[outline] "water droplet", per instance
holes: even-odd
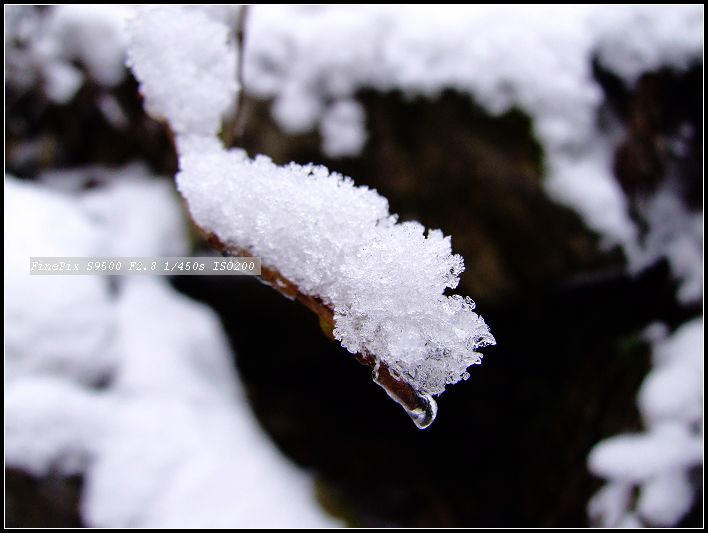
[[[403,406],[407,413],[419,429],[425,429],[433,423],[437,414],[437,403],[433,397],[427,394],[420,394],[419,398],[421,402],[421,407],[413,409],[409,409],[405,406]]]
[[[430,394],[415,392],[411,386],[404,380],[393,375],[388,367],[382,366],[378,360],[373,369],[372,376],[374,381],[386,391],[389,397],[403,407],[406,412],[419,429],[425,429],[433,423],[436,417],[438,408],[435,400]]]

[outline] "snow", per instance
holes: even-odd
[[[122,354],[121,364],[114,376],[113,388],[118,394],[129,396],[135,394],[165,398],[172,396],[195,403],[232,401],[235,397],[235,376],[228,357],[228,346],[222,334],[218,333],[218,319],[205,308],[196,305],[188,299],[168,290],[164,284],[156,284],[153,279],[131,278],[126,280],[116,303],[116,320],[120,333],[117,343]],[[181,389],[175,389],[175,384],[181,384]]]
[[[662,473],[686,469],[702,462],[702,439],[698,436],[694,435],[686,428],[676,424],[664,424],[644,434],[630,435],[618,435],[596,444],[588,459],[590,469],[595,475],[620,481],[639,483],[645,482]]]
[[[653,368],[646,377],[639,391],[638,404],[647,428],[643,433],[618,435],[604,440],[595,445],[588,458],[589,468],[595,475],[607,479],[608,483],[588,503],[588,514],[598,525],[609,526],[619,524],[621,515],[632,512],[630,499],[622,497],[621,487],[639,487],[639,498],[636,505],[637,516],[649,525],[665,527],[675,526],[690,509],[694,498],[694,489],[689,479],[689,470],[703,464],[703,435],[702,431],[703,403],[703,319],[697,318],[685,324],[666,337],[665,329],[658,324],[652,325],[644,336],[653,344]]]
[[[117,169],[95,166],[84,167],[77,169],[44,171],[38,178],[46,188],[61,192],[63,198],[78,204],[78,209],[92,221],[93,226],[102,232],[101,253],[106,256],[181,256],[187,254],[187,228],[179,197],[170,182],[164,178],[152,175],[143,163],[132,163]]]
[[[129,125],[129,119],[118,100],[113,96],[109,94],[102,94],[97,101],[97,105],[104,117],[114,128],[119,130],[124,129]]]
[[[447,288],[455,288],[463,268],[462,257],[451,254],[451,242],[439,231],[427,231],[416,222],[396,224],[396,216],[389,213],[387,200],[366,187],[355,187],[352,180],[320,166],[290,164],[279,168],[263,155],[250,161],[242,150],[225,150],[216,138],[220,119],[233,96],[235,69],[229,63],[235,52],[227,43],[228,28],[199,11],[183,8],[143,11],[131,22],[130,62],[145,95],[147,109],[166,118],[176,133],[181,168],[176,180],[195,223],[234,250],[260,256],[264,264],[294,283],[302,293],[317,297],[334,310],[335,336],[351,353],[368,353],[387,363],[396,376],[411,384],[419,394],[440,394],[446,386],[467,377],[466,369],[482,359],[477,349],[495,342],[487,326],[475,312],[472,300],[443,294]],[[322,127],[346,133],[328,148],[334,153],[347,153],[366,139],[358,123],[363,113],[357,103],[343,100],[334,105]],[[308,106],[298,106],[294,112],[307,114]],[[183,35],[191,27],[190,38]]]
[[[122,280],[113,292],[101,278],[41,278],[27,275],[28,255],[179,255],[184,248],[184,225],[170,190],[135,167],[113,173],[100,169],[69,171],[61,193],[7,178],[5,207],[6,355],[6,462],[38,475],[56,471],[84,475],[83,515],[90,525],[293,525],[330,525],[311,499],[311,480],[279,455],[248,413],[218,321],[209,310],[173,293],[161,280]],[[642,210],[650,225],[647,240],[641,244],[610,165],[617,130],[597,121],[603,98],[590,70],[593,58],[631,86],[644,71],[665,67],[681,70],[702,59],[703,6],[459,6],[444,8],[437,6],[252,6],[245,50],[245,82],[250,93],[273,99],[273,115],[285,132],[296,133],[319,129],[325,154],[332,158],[356,156],[366,144],[365,112],[355,98],[359,89],[400,90],[407,96],[435,97],[445,88],[465,93],[494,115],[518,108],[529,115],[545,153],[546,189],[551,197],[576,209],[607,246],[622,244],[634,272],[665,255],[679,284],[678,300],[690,304],[702,298],[702,215],[688,215],[672,190],[661,190]],[[237,10],[226,6],[143,7],[131,25],[130,59],[151,113],[171,123],[181,152],[180,187],[196,220],[228,243],[260,255],[309,294],[320,296],[335,309],[337,338],[351,351],[371,351],[422,392],[435,394],[466,375],[466,368],[481,358],[474,350],[494,340],[469,300],[444,294],[455,286],[464,266],[440,231],[427,232],[417,223],[397,223],[383,197],[319,166],[276,166],[263,156],[249,161],[241,151],[226,151],[214,138],[238,91],[232,34]],[[694,500],[688,470],[702,464],[702,319],[693,320],[666,337],[657,329],[651,338],[655,362],[637,397],[646,432],[613,437],[598,444],[589,458],[590,469],[609,482],[588,505],[589,515],[601,525],[675,525]],[[88,78],[109,89],[124,80],[127,37],[123,30],[133,7],[78,5],[39,10],[18,5],[6,9],[7,84],[23,88],[40,79],[49,98],[60,105],[69,102]],[[100,109],[117,126],[125,118],[106,95]],[[94,175],[104,186],[78,194],[78,185]]]
[[[611,174],[614,127],[600,124],[601,90],[592,77],[591,65],[594,58],[631,86],[641,73],[665,67],[682,70],[702,60],[703,6],[696,6],[529,6],[356,6],[253,6],[249,12],[246,36],[244,79],[250,94],[273,99],[272,112],[280,126],[291,134],[319,129],[324,153],[330,157],[352,157],[361,151],[366,142],[365,114],[355,98],[358,89],[400,90],[408,96],[434,97],[446,89],[461,91],[494,115],[516,108],[528,113],[545,154],[546,190],[553,199],[575,209],[590,228],[600,233],[603,247],[622,245],[633,272],[644,268],[649,261],[665,255],[682,286],[678,296],[682,302],[694,302],[702,291],[702,261],[694,239],[675,231],[669,244],[661,238],[640,245],[620,187]],[[17,5],[8,9],[8,79],[15,84],[28,84],[27,62],[36,66],[50,98],[61,104],[71,100],[81,85],[83,74],[71,63],[78,60],[98,83],[111,87],[123,78],[127,19],[133,40],[130,63],[141,84],[148,109],[157,117],[167,119],[176,133],[215,134],[239,89],[235,80],[236,59],[232,35],[239,8],[232,6],[190,6],[137,8],[125,6],[58,6],[39,16],[36,10]],[[119,115],[106,104],[106,115],[114,122]]]
[[[81,387],[57,373],[53,375],[26,375],[7,384],[5,390],[5,456],[7,466],[20,468],[36,476],[41,476],[50,472],[66,475],[82,474],[89,466],[91,454],[107,420],[105,404],[101,396],[90,389]]]
[[[6,46],[8,62],[8,84],[23,87],[31,86],[38,78],[42,80],[47,98],[58,104],[65,104],[70,101],[88,78],[105,87],[113,87],[122,82],[127,72],[125,65],[126,34],[123,26],[133,10],[130,6],[81,4],[77,5],[60,5],[41,11],[34,6],[6,6]]]
[[[145,167],[138,165],[133,165],[117,171],[110,171],[103,169],[90,169],[89,174],[106,185],[94,188],[82,196],[82,205],[89,215],[103,222],[106,234],[111,236],[106,245],[106,255],[113,256],[135,257],[155,255],[168,257],[186,255],[188,251],[186,240],[187,231],[186,222],[178,196],[170,182],[150,175]]]
[[[180,141],[180,171],[177,177],[178,188],[186,199],[193,219],[201,228],[218,236],[225,245],[260,257],[264,264],[279,271],[305,294],[316,296],[334,309],[335,337],[352,353],[369,353],[388,364],[394,372],[423,394],[440,394],[446,386],[466,377],[466,367],[481,361],[477,348],[495,343],[484,320],[476,314],[471,300],[442,294],[448,288],[455,288],[464,268],[462,258],[451,253],[451,241],[438,230],[425,231],[417,222],[396,223],[396,216],[389,213],[387,200],[366,187],[355,187],[352,180],[319,166],[290,164],[280,168],[263,155],[249,160],[242,150],[224,150],[218,142],[199,138]]]
[[[475,102],[496,115],[517,107],[530,115],[536,135],[544,148],[547,192],[553,199],[575,209],[590,228],[600,233],[604,246],[622,245],[633,266],[639,264],[636,229],[628,214],[624,196],[612,173],[612,132],[597,121],[603,96],[592,75],[592,61],[596,56],[601,64],[631,85],[640,73],[667,66],[682,71],[694,61],[702,62],[703,6],[507,6],[356,6],[256,6],[249,17],[245,55],[245,86],[250,93],[273,100],[273,116],[286,132],[303,132],[319,127],[323,140],[323,151],[332,157],[354,155],[364,142],[354,144],[351,131],[365,131],[363,115],[356,129],[351,121],[343,129],[328,126],[340,102],[352,99],[358,90],[368,88],[380,91],[400,90],[407,96],[434,97],[446,88],[469,94]],[[668,254],[677,275],[688,280],[681,298],[690,299],[697,295],[696,261],[690,261],[695,249],[677,246],[660,254]]]
[[[76,94],[84,81],[84,77],[80,70],[70,64],[62,62],[53,62],[46,65],[43,73],[44,77],[46,95],[52,101],[58,104],[67,104]]]
[[[10,382],[29,374],[48,373],[68,376],[84,382],[91,383],[103,380],[115,363],[114,355],[110,349],[105,349],[113,332],[109,289],[101,279],[93,277],[76,278],[64,277],[58,285],[56,279],[29,275],[29,256],[87,256],[100,254],[104,235],[79,208],[75,200],[48,192],[12,177],[5,177],[5,278],[6,296],[5,313],[6,335],[5,382]]]
[[[636,514],[632,513],[628,513],[624,515],[620,523],[615,527],[624,528],[640,528],[644,526]]]
[[[677,520],[684,516],[690,509],[694,496],[694,489],[685,471],[672,471],[652,479],[643,486],[638,503],[638,513],[646,522],[661,527],[670,527],[676,524]]]
[[[36,475],[82,475],[81,516],[91,527],[332,527],[340,524],[322,512],[314,499],[312,478],[282,457],[252,415],[231,362],[233,358],[217,316],[210,309],[175,292],[163,278],[115,278],[112,290],[107,279],[94,276],[61,277],[28,276],[28,255],[157,255],[186,246],[178,202],[167,184],[147,175],[143,167],[135,165],[116,170],[89,168],[44,175],[40,181],[53,184],[53,191],[46,185],[6,178],[6,338],[7,364],[5,398],[5,457],[7,466],[22,469]],[[99,185],[85,191],[82,186],[89,181]]]
[[[52,54],[55,47],[60,49],[61,56],[67,59],[78,58],[85,66],[92,78],[101,85],[110,87],[116,85],[122,81],[126,73],[124,62],[125,58],[126,36],[124,29],[125,22],[132,12],[128,6],[105,4],[101,5],[91,4],[61,5],[52,10],[50,16],[47,41],[40,46],[47,47],[47,53]]]
[[[118,303],[119,345],[123,358],[115,378],[115,406],[102,448],[87,477],[84,515],[93,526],[124,526],[161,527],[182,526],[217,527],[280,526],[319,527],[337,524],[322,514],[312,497],[312,484],[308,476],[284,460],[245,407],[247,403],[231,365],[228,345],[217,317],[210,309],[177,294],[164,283],[155,283],[155,279],[133,278],[120,294]]]
[[[323,141],[323,152],[330,157],[356,156],[360,153],[367,139],[367,133],[363,127],[365,116],[362,106],[356,101],[352,99],[346,99],[337,102],[329,107],[323,117],[320,125]]]
[[[588,503],[588,515],[594,524],[604,527],[613,527],[619,525],[626,517],[632,494],[632,485],[628,483],[614,481],[606,484],[594,495]]]
[[[166,119],[177,134],[191,133],[206,135],[216,134],[220,130],[222,116],[233,104],[238,87],[235,79],[236,71],[236,58],[235,45],[231,42],[230,29],[226,23],[211,17],[198,7],[173,7],[141,9],[129,25],[130,43],[128,55],[129,63],[136,78],[140,81],[147,111],[157,118]]]
[[[677,298],[680,302],[688,304],[700,301],[703,294],[703,214],[688,211],[680,197],[679,189],[670,176],[666,183],[652,197],[641,204],[640,209],[648,227],[648,232],[641,245],[634,246],[630,255],[630,270],[639,271],[663,257],[667,258],[673,276],[679,283]]]
[[[679,71],[688,68],[691,61],[702,58],[697,52],[702,48],[703,36],[703,6],[666,5],[642,6],[626,6],[621,9],[599,10],[590,17],[591,24],[598,35],[597,55],[600,61],[605,67],[622,77],[630,85],[643,73],[656,70],[669,65]]]
[[[658,341],[654,346],[654,367],[645,379],[639,391],[638,400],[640,409],[648,425],[654,425],[669,420],[680,420],[689,425],[698,423],[701,419],[703,411],[703,319],[695,319],[681,327],[669,337]]]

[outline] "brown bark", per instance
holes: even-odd
[[[430,410],[429,399],[418,393],[412,385],[404,380],[396,377],[387,364],[368,352],[362,352],[355,355],[355,359],[361,364],[371,367],[374,381],[386,390],[389,395],[402,406],[413,416],[420,416]],[[297,301],[317,315],[323,328],[333,338],[331,333],[335,326],[334,312],[330,305],[326,304],[318,297],[306,294],[299,290],[297,285],[282,275],[277,269],[262,264],[260,278],[262,282],[272,287],[289,299]],[[224,255],[235,257],[251,257],[250,253],[246,250],[225,244],[213,233],[205,232],[200,228],[211,247]]]

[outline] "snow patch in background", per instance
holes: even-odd
[[[48,98],[58,104],[66,104],[73,98],[86,79],[86,75],[98,84],[109,88],[117,85],[126,77],[125,56],[127,37],[124,26],[132,11],[131,6],[82,4],[78,5],[58,5],[42,12],[34,6],[6,6],[5,43],[8,60],[6,66],[7,82],[18,87],[30,87],[39,80],[44,86]],[[77,62],[84,68],[77,68],[73,62]]]
[[[652,264],[663,257],[667,259],[674,278],[680,282],[677,291],[677,299],[684,304],[700,302],[703,294],[703,214],[688,211],[681,199],[669,183],[661,188],[649,199],[642,203],[640,210],[647,223],[648,231],[641,245],[637,244],[633,245],[633,251],[629,254],[630,262],[630,270],[637,272]]]
[[[51,176],[55,189],[6,177],[6,327],[5,464],[39,476],[55,473],[83,476],[81,512],[86,525],[120,527],[286,527],[324,527],[340,525],[322,511],[314,500],[312,479],[282,457],[254,419],[232,366],[232,357],[217,316],[210,309],[179,294],[162,278],[114,278],[118,285],[110,290],[108,277],[29,277],[29,255],[161,255],[184,250],[184,221],[169,182],[151,179],[140,165],[121,170],[84,169]],[[100,186],[81,192],[87,180],[97,180]]]
[[[48,373],[92,384],[105,379],[116,362],[110,340],[114,332],[111,299],[108,286],[103,279],[91,276],[82,278],[70,276],[58,278],[29,275],[30,256],[79,256],[102,255],[106,236],[79,207],[77,201],[39,188],[11,177],[5,177],[5,313],[6,335],[5,380],[6,384],[27,375]]]
[[[362,106],[356,100],[347,99],[338,101],[329,107],[323,116],[320,125],[323,141],[322,149],[327,156],[332,157],[356,156],[360,153],[367,139],[367,134],[364,127],[365,119],[365,112]]]
[[[618,435],[599,442],[593,449],[588,458],[589,469],[596,475],[609,481],[588,503],[588,514],[596,524],[607,527],[617,526],[630,516],[651,526],[664,527],[676,525],[690,509],[695,496],[689,476],[691,469],[703,464],[703,318],[697,318],[685,324],[666,338],[659,338],[656,327],[651,328],[654,366],[644,380],[639,392],[638,403],[647,430],[643,433]],[[638,500],[634,506],[630,495],[635,490],[640,491]]]
[[[592,75],[592,58],[631,84],[641,73],[663,67],[681,70],[702,59],[703,6],[522,6],[456,6],[443,9],[438,6],[257,6],[249,15],[245,57],[245,84],[250,93],[273,100],[273,116],[286,132],[305,132],[319,125],[325,153],[333,157],[355,155],[360,131],[365,131],[363,115],[357,129],[350,118],[345,128],[329,127],[340,101],[352,99],[358,90],[368,88],[380,91],[400,90],[407,96],[435,97],[447,88],[467,94],[494,115],[518,108],[531,115],[536,136],[544,147],[546,170],[546,190],[552,198],[575,209],[590,228],[600,233],[606,246],[622,245],[632,264],[641,264],[636,228],[628,216],[625,198],[611,171],[611,132],[601,130],[597,118],[603,96]],[[687,293],[695,295],[695,262],[690,265],[672,259],[677,276],[689,276]],[[687,253],[663,250],[671,257],[686,257]]]

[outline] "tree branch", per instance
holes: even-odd
[[[405,379],[397,377],[388,365],[373,354],[363,352],[355,355],[355,359],[361,364],[371,367],[373,380],[384,389],[391,398],[403,407],[419,428],[426,428],[434,421],[437,410],[437,404],[430,394],[420,393]],[[321,328],[330,339],[334,340],[333,332],[335,327],[334,310],[319,297],[303,293],[292,281],[284,277],[277,269],[262,264],[260,280],[269,285],[291,300],[296,300],[313,312],[319,317]],[[239,12],[235,28],[235,40],[237,48],[237,68],[236,77],[240,88],[233,117],[223,126],[222,139],[226,147],[232,147],[237,144],[243,133],[245,91],[243,81],[243,69],[245,26],[249,6],[242,6]],[[227,245],[212,233],[205,231],[195,223],[212,248],[227,256],[238,257],[251,257],[247,250]]]
[[[235,111],[232,118],[225,127],[223,135],[223,140],[226,147],[235,147],[243,134],[244,128],[244,113],[245,91],[243,80],[243,66],[245,34],[245,25],[249,10],[249,6],[244,5],[240,7],[235,28],[234,35],[236,46],[237,61],[236,70],[236,78],[239,88]]]
[[[437,407],[435,401],[430,395],[417,392],[412,385],[403,379],[396,377],[386,362],[380,360],[374,355],[367,352],[355,354],[355,358],[360,364],[372,367],[372,377],[377,384],[384,388],[389,396],[403,407],[419,428],[428,427],[435,418]],[[260,280],[278,291],[289,299],[297,301],[313,312],[319,317],[321,325],[330,338],[334,341],[333,331],[335,326],[334,311],[318,297],[306,294],[300,291],[296,284],[284,277],[278,270],[262,264]],[[226,245],[215,234],[201,230],[197,225],[211,247],[226,256],[239,257],[251,257],[250,253],[243,249]]]

